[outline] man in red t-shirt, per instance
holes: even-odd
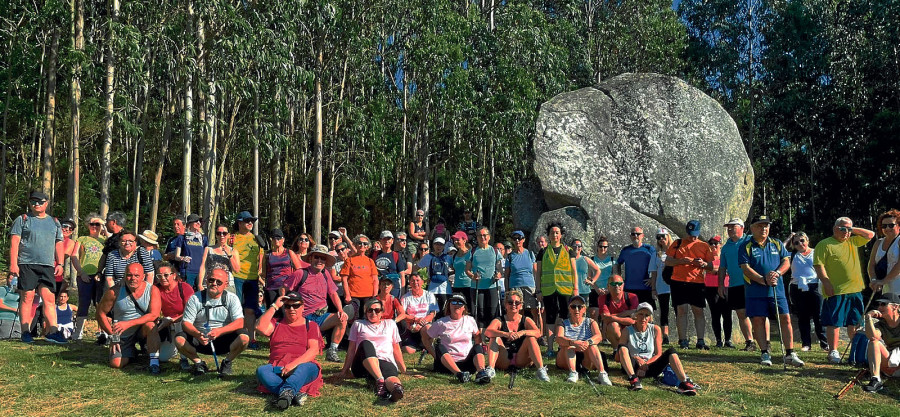
[[[185,306],[194,292],[190,285],[178,279],[177,270],[173,265],[165,262],[158,266],[155,285],[159,289],[161,305],[161,317],[150,331],[159,335],[161,353],[157,352],[161,361],[165,362],[174,355],[175,350],[174,341],[174,335],[181,331],[181,323]],[[179,363],[182,370],[189,370],[191,365],[187,358],[182,356]]]
[[[699,220],[690,220],[686,226],[687,236],[672,243],[666,252],[665,266],[672,266],[671,298],[672,303],[676,308],[677,329],[679,337],[679,347],[686,350],[689,346],[689,341],[687,337],[687,318],[689,310],[693,313],[697,338],[696,349],[710,350],[704,339],[706,326],[704,311],[706,304],[704,295],[705,287],[704,279],[706,272],[714,270],[714,255],[708,244],[700,238],[701,224]]]
[[[634,320],[632,316],[636,309],[639,303],[637,295],[630,293],[624,292],[624,280],[622,276],[618,275],[612,275],[609,279],[607,286],[608,293],[599,296],[598,302],[600,308],[601,332],[613,347],[618,347],[620,343],[622,329],[633,324]]]

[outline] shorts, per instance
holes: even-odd
[[[304,317],[307,321],[316,323],[322,330],[324,322],[334,313],[325,312],[324,314],[320,315],[313,313],[309,314]]]
[[[534,294],[535,290],[531,287],[514,287],[516,288],[510,288],[521,291],[523,295],[522,300],[523,304],[523,308],[528,309],[533,309],[537,308],[537,300]],[[507,291],[506,294],[510,294]]]
[[[599,308],[599,298],[600,294],[596,291],[595,290],[591,290],[588,296],[588,307],[591,308]]]
[[[653,378],[662,374],[667,366],[669,366],[669,359],[672,355],[677,353],[674,348],[670,348],[663,352],[663,353],[656,361],[648,363],[648,367],[645,372],[644,378]],[[634,370],[637,371],[639,367],[636,360],[632,357],[632,365]]]
[[[545,322],[552,324],[559,320],[564,320],[568,318],[568,297],[557,292],[552,294],[546,295],[543,298],[546,315]]]
[[[835,327],[855,326],[861,324],[861,320],[863,312],[863,298],[861,292],[847,294],[841,294],[826,298],[823,303],[821,313],[821,322],[822,326]]]
[[[734,311],[741,310],[746,308],[745,288],[742,284],[741,286],[728,287],[726,291],[726,303],[729,310]]]
[[[24,291],[33,291],[42,285],[53,291],[56,287],[56,282],[54,274],[54,267],[50,266],[27,264],[25,265],[19,265],[20,269],[18,284],[18,289]]]
[[[146,346],[146,338],[141,337],[139,329],[131,335],[127,337],[121,337],[120,342],[120,352],[111,355],[112,358],[135,358],[138,352],[136,345],[139,341],[142,346]]]
[[[694,307],[701,308],[705,308],[706,305],[704,287],[705,287],[704,283],[691,283],[679,281],[672,281],[671,286],[671,297],[673,306],[677,307],[681,305],[688,304]]]
[[[173,323],[163,329],[159,331],[160,342],[163,343],[167,342],[174,343],[174,339],[176,335],[182,332],[181,322]]]
[[[214,353],[212,349],[214,345],[217,356],[226,354],[230,351],[232,343],[239,338],[239,336],[247,332],[243,329],[217,337],[211,344],[202,345],[200,341],[185,333],[180,333],[177,335],[185,338],[187,344],[189,344],[195,348],[198,354],[199,353],[210,355]]]
[[[750,297],[746,299],[746,316],[751,318],[756,317],[774,317],[776,310],[775,299],[771,297]],[[777,297],[777,305],[778,313],[783,314],[789,314],[789,307],[785,296]]]
[[[241,304],[244,309],[254,310],[255,311],[259,309],[259,281],[255,279],[250,280],[246,280],[235,278],[236,294],[241,301]]]

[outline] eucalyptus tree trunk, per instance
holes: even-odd
[[[191,164],[193,144],[193,92],[192,88],[193,80],[190,67],[185,72],[184,103],[184,142],[182,172],[182,211],[185,216],[191,213],[191,198],[190,194],[191,174]],[[187,4],[187,8],[189,19],[195,18],[194,4],[193,0],[189,0]],[[189,59],[184,65],[190,66]]]
[[[133,229],[136,233],[140,230],[139,226],[141,193],[141,184],[144,154],[146,140],[149,135],[149,130],[150,74],[150,69],[153,65],[153,59],[151,58],[145,70],[143,88],[143,95],[141,127],[141,134],[137,139],[134,167],[133,182],[133,214],[134,224]],[[149,47],[147,53],[149,56]]]
[[[154,179],[154,190],[151,208],[151,219],[148,227],[155,232],[158,224],[158,213],[160,192],[162,183],[162,178],[169,148],[169,144],[172,136],[172,128],[176,115],[176,108],[175,104],[176,100],[173,94],[171,83],[166,83],[166,97],[165,126],[160,151],[160,155]]]
[[[333,215],[334,191],[336,176],[336,171],[337,167],[336,162],[337,158],[336,145],[338,142],[338,134],[341,116],[341,107],[339,106],[335,116],[332,144],[329,194],[329,200],[328,225],[327,230],[334,230],[333,223]],[[349,59],[349,53],[344,61],[342,77],[340,87],[339,98],[338,102],[342,104],[346,85],[346,81]]]
[[[106,101],[105,116],[105,121],[101,154],[100,216],[105,219],[109,211],[109,192],[111,164],[111,151],[113,130],[114,114],[114,105],[115,91],[114,87],[116,66],[115,65],[115,56],[113,48],[115,40],[115,34],[112,27],[117,19],[120,7],[119,0],[109,0],[110,15],[108,23],[108,39],[106,63],[105,94]]]
[[[254,180],[253,191],[253,216],[259,218],[259,90],[257,89],[254,98],[255,109],[254,110],[254,140],[253,163],[254,167],[253,176]],[[257,233],[259,224],[258,220],[254,222],[254,233]]]
[[[203,128],[206,132],[206,146],[204,162],[204,185],[202,217],[207,220],[206,224],[208,235],[212,236],[216,225],[209,221],[211,215],[213,211],[213,204],[216,196],[217,174],[216,176],[217,160],[217,140],[216,119],[215,115],[216,111],[216,83],[211,79],[208,84],[209,92],[204,106],[206,109],[206,122]]]
[[[54,196],[53,189],[53,155],[55,144],[55,119],[56,101],[57,67],[60,32],[59,28],[54,28],[52,32],[52,38],[50,52],[48,57],[47,72],[47,93],[45,125],[43,143],[42,174],[42,189],[52,200]]]
[[[4,101],[4,108],[2,122],[2,141],[0,141],[0,219],[5,219],[6,176],[7,172],[8,144],[8,118],[13,82],[10,70],[7,74],[7,88]],[[12,53],[7,54],[7,64],[6,68],[12,69]],[[11,37],[8,50],[12,50],[15,39]]]
[[[323,178],[322,174],[323,164],[323,112],[322,73],[324,70],[324,34],[320,33],[318,43],[316,81],[316,133],[314,151],[315,158],[314,162],[315,166],[314,193],[312,229],[313,240],[317,242],[321,242],[322,205],[322,184]]]
[[[78,57],[75,61],[72,71],[71,94],[71,125],[70,162],[68,175],[67,210],[67,216],[78,221],[79,215],[80,185],[80,132],[81,71],[80,54],[84,49],[84,0],[72,0],[71,9],[73,34],[72,43]]]

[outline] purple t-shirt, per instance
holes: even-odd
[[[327,297],[329,293],[336,293],[337,289],[332,279],[326,271],[314,273],[312,268],[304,268],[294,272],[286,283],[289,290],[298,292],[303,300],[305,314],[310,314],[317,310],[327,306]],[[304,283],[300,286],[301,281],[304,275],[305,271],[308,275]]]
[[[292,275],[291,262],[289,253],[286,249],[281,256],[274,253],[270,253],[266,254],[268,265],[265,289],[268,290],[277,290],[283,286]]]

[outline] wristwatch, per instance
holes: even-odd
[[[591,338],[589,338],[588,341],[588,345],[590,346],[594,346],[594,340]]]

